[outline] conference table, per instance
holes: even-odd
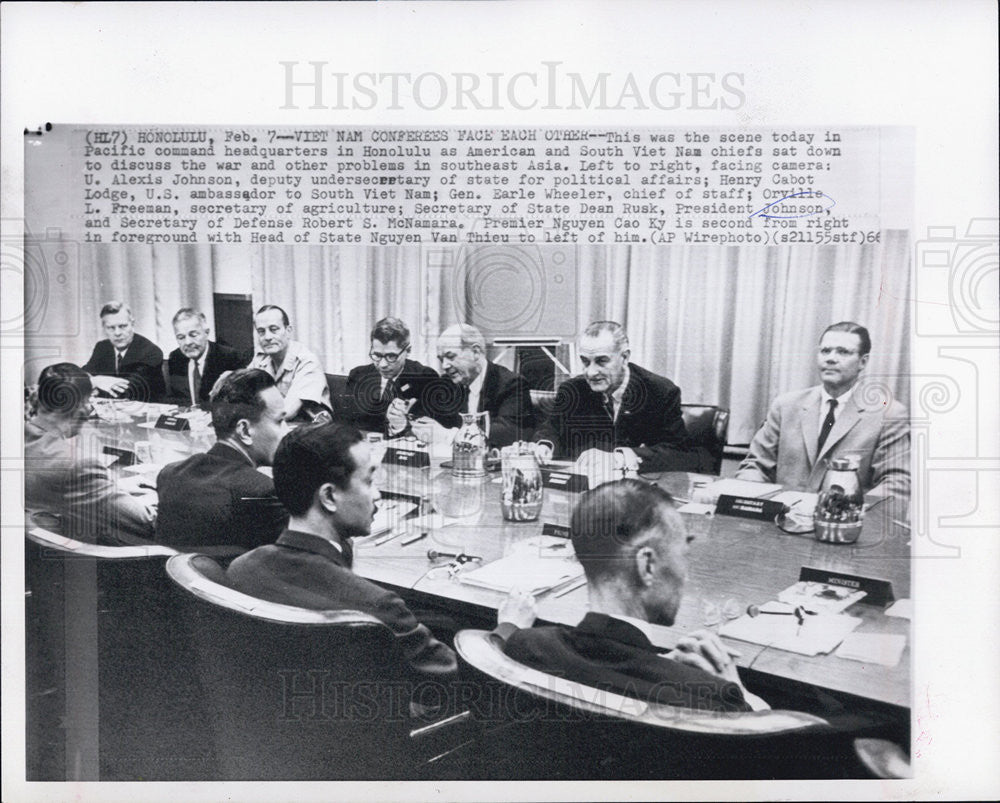
[[[385,464],[377,477],[385,496],[380,504],[387,507],[422,502],[411,515],[422,515],[416,524],[400,521],[400,535],[387,539],[382,533],[355,540],[354,572],[399,592],[409,599],[424,599],[453,612],[461,624],[463,611],[478,623],[493,617],[507,595],[503,592],[461,582],[461,575],[524,548],[525,542],[541,535],[546,524],[566,529],[577,494],[546,488],[540,518],[532,522],[505,522],[501,513],[499,472],[490,473],[485,479],[457,482],[432,454],[431,466],[421,469]],[[851,545],[818,542],[812,534],[787,534],[770,521],[756,521],[717,515],[684,515],[685,522],[694,539],[689,550],[689,573],[674,625],[653,627],[655,644],[671,648],[682,635],[704,629],[719,631],[731,615],[745,613],[749,605],[762,605],[799,580],[802,567],[888,580],[896,599],[909,599],[911,579],[910,536],[904,503],[889,498],[868,509],[859,541]],[[733,639],[723,639],[739,656],[736,663],[747,669],[751,688],[755,676],[768,683],[803,684],[902,710],[911,706],[911,624],[908,618],[885,615],[884,606],[861,603],[852,605],[846,612],[862,620],[856,633],[905,636],[907,644],[897,665],[891,666],[843,658],[833,653],[809,656]],[[123,469],[120,473],[155,478],[155,466],[208,448],[215,439],[204,417],[195,417],[193,430],[174,432],[155,428],[158,416],[173,409],[161,405],[117,405],[117,421],[94,421],[88,428],[104,444],[152,458],[149,470]],[[574,625],[586,614],[588,602],[586,586],[568,586],[537,595],[538,622]],[[679,498],[686,499],[707,478],[679,471],[648,477]],[[458,493],[469,514],[458,518],[426,514]],[[448,559],[429,559],[428,550],[481,557],[447,572]]]

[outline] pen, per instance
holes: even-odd
[[[375,546],[380,546],[398,537],[405,532],[402,530],[395,530],[384,536],[378,539],[374,542]]]
[[[427,537],[428,533],[425,531],[417,535],[401,542],[401,546],[407,546],[417,542]]]
[[[795,616],[799,618],[803,615],[817,615],[816,611],[808,610],[801,606],[797,607],[792,611],[768,611],[762,610],[756,605],[749,605],[747,609],[747,613],[752,619],[759,615],[784,615]]]
[[[579,578],[577,581],[573,582],[568,586],[556,592],[553,596],[559,598],[587,584],[585,578]]]

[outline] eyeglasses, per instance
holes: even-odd
[[[845,357],[859,353],[857,350],[851,350],[841,347],[823,347],[818,350],[820,355],[825,357],[834,354],[839,357]]]
[[[373,351],[369,351],[369,356],[373,363],[377,364],[383,360],[389,364],[394,364],[402,357],[403,357],[410,347],[408,343],[399,353],[381,353]]]

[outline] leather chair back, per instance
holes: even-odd
[[[707,779],[775,777],[811,777],[810,773],[823,773],[826,758],[799,754],[799,749],[829,737],[831,729],[825,719],[801,712],[776,710],[742,713],[708,712],[661,705],[598,689],[529,668],[506,656],[493,636],[485,631],[465,630],[458,632],[454,643],[466,674],[493,688],[483,699],[497,702],[495,710],[472,709],[482,719],[505,722],[507,727],[487,729],[477,753],[482,757],[477,773],[485,778],[522,779]]]
[[[403,663],[389,629],[373,617],[359,612],[309,610],[260,600],[229,588],[224,573],[209,557],[182,554],[168,560],[167,572],[174,583],[177,604],[189,627],[195,647],[193,669],[201,681],[207,705],[204,713],[212,734],[207,750],[214,754],[218,765],[217,780],[350,780],[412,777],[412,761],[407,743],[410,693],[401,676]]]
[[[701,472],[718,475],[721,470],[724,450],[727,440],[728,427],[730,414],[728,410],[714,405],[681,404],[682,417],[691,443],[701,454]]]
[[[202,724],[196,713],[200,690],[194,677],[187,669],[185,632],[174,618],[164,560],[176,551],[160,545],[113,547],[80,542],[31,526],[26,539],[27,778],[34,780],[194,780],[211,776],[215,766],[198,745]]]
[[[530,392],[531,401],[536,422],[536,429],[542,425],[547,420],[551,414],[557,392],[553,390],[541,390],[531,389]]]

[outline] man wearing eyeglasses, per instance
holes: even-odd
[[[859,379],[869,360],[871,341],[867,329],[853,322],[839,322],[828,327],[823,334],[818,349],[819,386],[778,396],[771,407],[764,424],[756,434],[736,475],[738,479],[779,483],[788,488],[815,492],[819,490],[828,464],[835,457],[854,456],[859,465],[859,477],[864,490],[875,495],[908,497],[910,488],[908,415],[905,407],[876,386],[859,383]]]
[[[359,429],[384,433],[391,437],[404,433],[409,425],[407,414],[413,411],[428,384],[438,379],[437,373],[431,368],[408,358],[411,348],[409,329],[403,321],[394,317],[387,317],[378,321],[372,329],[370,340],[369,364],[356,367],[349,373],[346,389],[353,412],[349,417]]]

